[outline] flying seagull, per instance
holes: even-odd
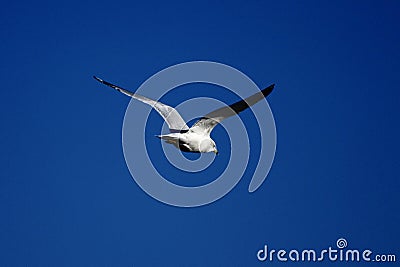
[[[189,152],[202,153],[213,152],[218,155],[218,152],[215,142],[211,139],[210,134],[214,127],[223,120],[241,112],[268,96],[272,91],[275,85],[273,84],[245,99],[224,107],[215,110],[200,118],[190,129],[175,108],[172,107],[157,101],[129,91],[99,78],[95,76],[92,76],[98,81],[122,93],[149,105],[157,111],[163,118],[169,126],[170,134],[161,135],[157,135],[157,137],[176,147],[182,151]]]

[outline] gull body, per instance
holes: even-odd
[[[186,152],[203,153],[213,152],[219,154],[215,143],[210,136],[210,134],[214,127],[223,120],[239,113],[260,101],[269,95],[272,91],[274,87],[274,84],[254,94],[253,95],[228,106],[222,107],[205,115],[196,122],[193,126],[189,128],[176,109],[167,105],[127,90],[94,76],[93,77],[98,81],[122,93],[149,105],[157,111],[161,115],[168,125],[171,133],[157,136],[159,138],[181,150]]]
[[[164,140],[165,142],[173,145],[177,148],[183,151],[188,152],[197,152],[202,153],[213,152],[219,154],[215,143],[209,135],[200,134],[193,131],[189,130],[189,131],[182,133],[172,133],[164,135],[158,135],[157,137]]]

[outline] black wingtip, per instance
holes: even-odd
[[[262,92],[265,97],[267,96],[273,91],[275,84],[273,84],[271,85],[266,88],[262,90]]]

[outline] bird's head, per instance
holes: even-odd
[[[213,150],[210,152],[214,152],[217,156],[218,155],[218,151],[215,143],[212,139],[211,142],[212,140],[212,144]]]
[[[218,154],[218,150],[217,150],[215,142],[210,138],[203,140],[200,144],[200,152],[206,153],[209,152],[215,152],[213,153]]]

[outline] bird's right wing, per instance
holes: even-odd
[[[149,105],[157,111],[161,115],[168,125],[171,132],[176,132],[185,131],[189,130],[189,128],[176,109],[157,101],[148,98],[135,93],[129,91],[120,87],[103,80],[95,76],[93,76],[96,80],[122,93],[138,100]]]
[[[227,118],[237,114],[243,111],[268,96],[272,91],[274,87],[274,83],[268,87],[250,96],[243,100],[237,102],[228,106],[223,107],[213,111],[207,114],[196,122],[190,129],[191,131],[203,134],[209,135],[215,126],[223,120]]]

